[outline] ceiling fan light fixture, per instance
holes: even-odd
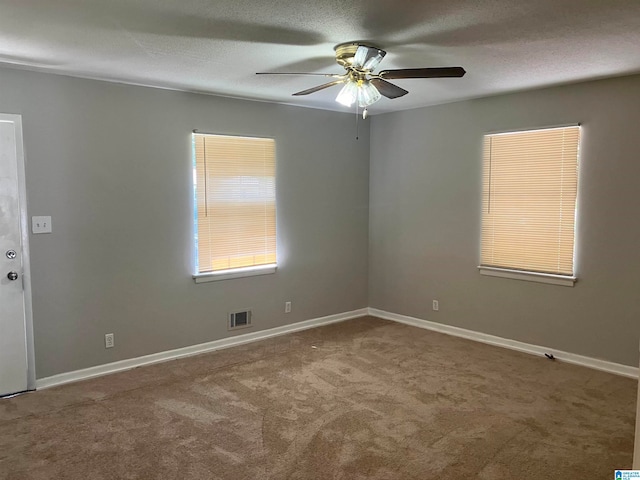
[[[359,107],[366,107],[380,100],[381,95],[377,88],[369,81],[360,81],[348,80],[336,98],[337,102],[345,106],[350,107],[357,101]]]
[[[372,71],[377,67],[384,57],[384,56],[381,52],[376,55],[372,57],[369,58],[365,63],[363,67],[363,69],[368,71]]]
[[[366,107],[380,100],[381,95],[377,88],[372,84],[368,80],[358,87],[358,105],[361,107]]]
[[[336,102],[337,102],[345,106],[350,107],[358,98],[358,84],[352,80],[348,80],[345,84],[339,93],[336,98]]]
[[[384,51],[374,47],[371,47],[364,45],[358,47],[353,59],[353,66],[362,70],[371,72],[378,66],[386,54]]]

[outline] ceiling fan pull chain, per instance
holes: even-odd
[[[355,102],[356,114],[356,140],[359,140],[359,124],[358,120],[359,116],[358,111],[358,104],[359,103]]]

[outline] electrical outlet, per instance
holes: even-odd
[[[113,348],[114,346],[114,334],[112,333],[107,333],[109,334],[105,334],[105,348]]]
[[[285,313],[290,313],[291,311],[292,306],[291,302],[286,302],[285,305]]]
[[[432,305],[433,312],[434,311],[438,311],[439,309],[439,301],[437,300],[433,300]]]
[[[32,216],[32,234],[41,234],[52,233],[52,229],[51,216]]]

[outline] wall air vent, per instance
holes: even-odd
[[[244,328],[250,327],[252,314],[251,310],[245,310],[241,311],[235,312],[229,314],[229,330]]]

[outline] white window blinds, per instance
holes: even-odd
[[[275,143],[274,139],[200,134],[194,134],[195,180],[197,216],[197,273],[219,272],[241,268],[276,264],[276,210],[275,187]]]
[[[484,139],[481,266],[486,266],[570,276],[574,276],[574,242],[578,170],[579,126],[567,127],[488,135]]]

